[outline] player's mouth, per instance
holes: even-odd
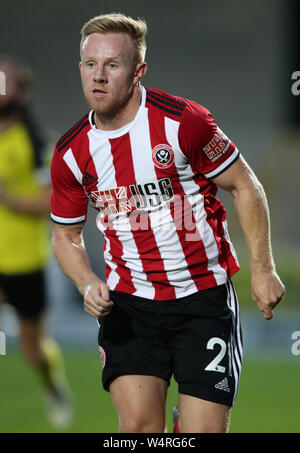
[[[107,92],[104,91],[100,89],[93,89],[92,92],[93,96],[95,96],[97,98],[101,98],[105,96],[106,94],[107,96]]]

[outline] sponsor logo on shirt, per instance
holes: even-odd
[[[215,161],[225,153],[229,147],[230,143],[229,139],[228,138],[221,130],[222,129],[217,128],[217,131],[210,142],[203,148],[203,150],[209,159],[213,162]]]
[[[162,203],[173,200],[174,192],[169,178],[162,178],[156,182],[152,182],[144,184],[132,184],[127,187],[123,186],[104,191],[91,191],[91,199],[97,209],[104,211],[108,214],[111,215],[130,212],[134,210],[146,210],[159,207]]]
[[[163,144],[158,144],[152,151],[152,156],[153,162],[155,166],[161,169],[169,168],[173,163],[174,159],[174,153],[172,149],[169,145]]]

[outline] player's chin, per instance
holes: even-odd
[[[86,100],[90,108],[91,109],[95,111],[100,110],[102,110],[104,106],[105,102],[105,100],[103,99],[98,99],[94,97],[89,95],[90,96],[86,96]]]

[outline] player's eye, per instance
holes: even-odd
[[[116,69],[117,68],[117,64],[113,63],[109,63],[109,68],[112,69]]]

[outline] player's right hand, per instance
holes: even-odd
[[[259,310],[264,312],[264,319],[269,320],[273,318],[273,311],[276,306],[281,300],[285,292],[285,288],[276,272],[274,271],[263,272],[261,271],[258,272],[252,271],[252,295],[253,299],[256,303]]]
[[[92,316],[97,319],[108,314],[109,314],[114,302],[110,300],[109,288],[106,283],[100,280],[96,280],[86,286],[83,294],[84,298],[84,308],[86,312]]]

